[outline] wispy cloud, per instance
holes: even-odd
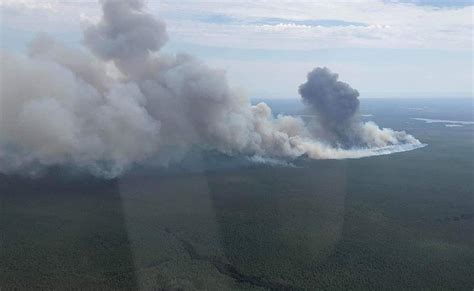
[[[472,21],[473,5],[435,5],[435,1],[420,1],[416,2],[367,0],[363,1],[269,1],[232,0],[216,1],[178,1],[164,0],[162,1],[149,1],[151,11],[165,19],[171,34],[175,40],[210,46],[249,48],[306,50],[310,49],[351,47],[360,48],[444,49],[469,50],[472,46]],[[2,22],[5,26],[11,23],[29,23],[32,29],[41,28],[43,24],[68,21],[81,16],[98,17],[97,1],[87,0],[82,1],[48,0],[0,0],[2,8]],[[47,17],[40,16],[48,13]]]
[[[357,22],[350,22],[342,20],[332,19],[309,19],[305,20],[295,19],[290,19],[270,17],[251,19],[253,18],[240,19],[234,18],[226,15],[216,14],[209,14],[196,17],[196,21],[200,22],[216,24],[241,25],[290,25],[312,27],[322,27],[355,26],[366,26],[368,25],[363,23]]]
[[[170,30],[175,32],[175,39],[202,44],[232,47],[275,49],[311,49],[348,47],[367,48],[424,48],[447,49],[470,49],[471,45],[472,17],[472,6],[451,7],[447,9],[430,6],[421,6],[410,3],[368,0],[355,2],[341,1],[271,1],[212,1],[208,2],[184,1],[162,1],[160,7],[161,14],[168,20]],[[195,33],[198,28],[200,33],[206,37],[198,37]]]
[[[439,1],[435,0],[403,1],[372,0],[362,1],[310,1],[208,0],[204,1],[184,0],[144,0],[149,2],[148,11],[160,17],[166,22],[171,42],[164,48],[170,52],[183,51],[197,55],[213,65],[227,70],[232,84],[242,87],[253,97],[276,96],[283,98],[294,96],[296,87],[304,77],[305,72],[315,65],[331,67],[338,71],[359,89],[363,96],[421,96],[472,96],[472,57],[473,7],[470,1]],[[79,45],[82,39],[81,23],[98,19],[101,13],[98,0],[0,0],[1,47],[11,50],[21,51],[29,40],[38,32],[46,32],[71,45]]]

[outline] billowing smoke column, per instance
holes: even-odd
[[[150,64],[150,52],[157,51],[165,45],[168,39],[165,24],[155,18],[149,14],[141,12],[144,5],[143,0],[108,0],[103,2],[103,18],[97,25],[93,25],[85,29],[84,34],[84,43],[94,54],[105,61],[113,61],[118,68],[124,73],[140,73],[134,70],[146,69],[147,64]]]
[[[164,24],[143,10],[143,0],[103,0],[103,16],[100,22],[84,29],[84,44],[94,55],[63,46],[46,35],[39,36],[30,44],[28,58],[2,52],[0,68],[1,87],[0,104],[0,172],[34,174],[49,166],[72,166],[107,178],[118,176],[135,164],[149,163],[162,166],[179,161],[192,150],[214,150],[225,154],[259,157],[253,160],[278,159],[291,160],[303,155],[313,158],[353,158],[390,153],[419,147],[421,143],[410,135],[388,129],[381,129],[375,124],[352,121],[357,110],[357,93],[326,69],[317,69],[309,74],[308,82],[300,87],[300,91],[306,103],[315,110],[324,129],[323,134],[310,130],[300,118],[288,116],[274,117],[265,102],[252,106],[249,100],[230,90],[223,71],[211,69],[189,55],[179,54],[175,56],[158,53],[168,39]]]
[[[327,68],[316,68],[308,73],[306,82],[299,86],[299,91],[303,101],[316,116],[318,120],[318,125],[322,130],[317,135],[336,147],[347,149],[360,148],[369,148],[390,146],[402,144],[419,144],[419,141],[403,132],[398,132],[388,129],[380,129],[377,125],[372,122],[363,123],[360,119],[359,112],[359,92],[346,83],[342,82],[338,80],[338,74],[333,73]]]
[[[307,81],[298,88],[304,102],[316,113],[321,126],[324,130],[327,139],[349,147],[355,143],[353,133],[353,125],[356,120],[356,114],[359,108],[358,91],[352,88],[347,84],[338,80],[338,75],[331,73],[328,68],[316,68],[308,74]]]

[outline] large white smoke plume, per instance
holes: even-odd
[[[143,0],[103,0],[103,16],[99,23],[86,27],[84,31],[84,44],[93,54],[66,47],[45,35],[37,37],[30,45],[27,58],[1,52],[0,74],[1,79],[0,114],[0,172],[34,173],[43,168],[56,165],[74,166],[100,176],[116,177],[135,164],[150,163],[165,165],[178,161],[191,150],[214,150],[230,155],[255,156],[274,159],[291,160],[303,155],[316,159],[339,158],[355,158],[411,149],[420,146],[420,142],[410,135],[388,129],[381,129],[373,123],[363,123],[357,119],[358,93],[326,69],[316,69],[308,75],[308,81],[299,88],[305,102],[319,117],[319,129],[307,126],[300,118],[289,116],[274,117],[266,103],[251,105],[248,99],[236,93],[229,88],[223,71],[212,69],[186,54],[168,55],[158,52],[168,39],[165,24],[143,11]]]

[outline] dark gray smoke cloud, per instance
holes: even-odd
[[[137,0],[102,0],[103,17],[98,23],[87,25],[84,31],[84,44],[93,54],[67,47],[45,35],[41,35],[30,44],[28,56],[13,55],[2,51],[0,55],[0,173],[16,172],[34,174],[44,168],[57,165],[76,167],[104,177],[116,177],[136,164],[150,164],[163,166],[180,161],[189,152],[199,150],[214,150],[225,154],[249,156],[258,161],[291,160],[303,155],[313,158],[353,158],[390,153],[420,147],[420,142],[410,135],[388,129],[381,129],[373,123],[365,123],[346,131],[364,142],[356,148],[341,147],[328,136],[339,136],[339,125],[349,122],[354,113],[349,101],[330,98],[352,96],[349,85],[344,86],[329,72],[311,77],[307,87],[301,86],[306,102],[320,114],[327,134],[320,135],[308,129],[301,118],[289,116],[273,116],[270,108],[263,102],[253,106],[248,99],[232,90],[228,84],[224,71],[211,68],[191,56],[183,54],[169,55],[159,51],[168,38],[164,24],[145,11],[143,1]]]
[[[338,80],[338,74],[333,73],[327,68],[316,68],[307,74],[307,81],[299,86],[299,92],[302,97],[303,102],[308,105],[309,110],[317,116],[318,123],[317,126],[318,131],[316,135],[334,147],[343,149],[370,148],[381,148],[403,144],[419,144],[419,141],[404,132],[399,132],[384,128],[382,129],[372,122],[364,122],[360,119],[358,98],[359,92],[346,83]]]
[[[351,146],[356,143],[353,128],[357,113],[359,108],[358,91],[352,88],[348,84],[338,80],[338,74],[332,73],[329,69],[325,68],[316,68],[307,74],[307,81],[299,86],[299,92],[302,96],[303,102],[310,106],[317,116],[321,126],[324,129],[327,136],[334,141],[340,143],[345,146]]]

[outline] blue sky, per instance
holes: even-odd
[[[171,53],[184,52],[195,55],[211,66],[226,70],[230,84],[253,98],[297,98],[297,86],[304,81],[307,72],[317,66],[326,66],[339,74],[341,79],[349,83],[361,92],[361,98],[390,97],[473,97],[472,52],[472,1],[437,1],[433,0],[403,1],[252,1],[248,0],[228,1],[158,1],[150,0],[148,9],[167,23],[170,40],[164,50]],[[46,32],[69,45],[81,47],[81,23],[95,20],[101,15],[98,3],[90,0],[1,0],[1,45],[3,50],[19,53],[25,53],[25,44],[39,32]]]

